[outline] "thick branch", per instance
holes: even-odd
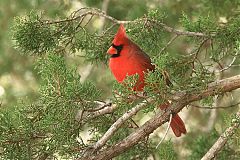
[[[232,120],[233,124],[228,128],[225,131],[218,139],[215,143],[209,150],[202,158],[201,160],[212,160],[222,149],[228,140],[228,139],[232,137],[232,136],[236,130],[240,125],[240,110],[239,110],[236,115],[236,118]]]
[[[178,101],[174,101],[168,109],[163,113],[162,112],[158,113],[152,118],[139,128],[132,133],[127,137],[113,146],[105,149],[100,152],[96,155],[91,155],[87,157],[84,157],[84,159],[93,160],[103,160],[110,159],[117,156],[133,146],[153,132],[156,129],[163,124],[169,120],[170,114],[174,113],[178,113],[181,110],[187,105],[194,101],[197,101],[207,97],[227,92],[240,88],[240,75],[236,76],[217,81],[209,84],[207,89],[198,92],[192,93],[187,93],[181,96],[176,100]]]

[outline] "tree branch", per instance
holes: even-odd
[[[109,147],[97,153],[97,155],[88,155],[83,158],[85,160],[103,160],[110,159],[117,156],[133,146],[153,132],[153,131],[166,122],[169,121],[170,114],[178,113],[180,111],[187,105],[194,101],[196,101],[200,100],[209,96],[213,96],[219,94],[220,94],[234,90],[238,88],[240,88],[240,75],[237,75],[232,77],[220,80],[217,81],[209,84],[208,87],[204,90],[192,93],[186,93],[181,96],[175,101],[172,103],[170,107],[165,110],[165,112],[160,112],[158,113],[143,125],[137,129],[127,137],[119,142],[115,145],[111,147]]]
[[[232,137],[232,136],[236,130],[240,125],[240,109],[236,114],[236,118],[231,121],[233,122],[231,126],[225,130],[225,131],[218,139],[215,143],[202,158],[201,160],[212,160],[221,150],[224,146],[228,140],[228,139]]]
[[[117,107],[117,105],[110,102],[95,101],[95,103],[99,104],[99,106],[98,107],[94,109],[82,110],[79,111],[76,116],[75,119],[80,122],[83,120],[85,122],[89,120],[90,119],[92,119],[100,116],[105,114],[109,114],[113,112]]]
[[[214,34],[208,35],[203,33],[197,32],[182,31],[180,30],[175,29],[159,21],[145,17],[145,16],[141,18],[131,21],[126,21],[118,20],[115,18],[106,14],[104,11],[94,8],[89,8],[85,7],[87,8],[82,8],[72,13],[70,17],[64,20],[52,21],[48,20],[44,20],[45,23],[48,24],[66,23],[67,22],[78,21],[78,20],[82,21],[82,19],[88,15],[102,17],[108,20],[109,20],[115,24],[122,24],[137,23],[140,21],[147,21],[161,27],[166,31],[178,35],[194,36],[201,37],[211,37],[215,36]]]
[[[139,104],[128,111],[124,114],[112,125],[104,135],[94,146],[95,147],[93,147],[95,151],[99,149],[104,145],[106,144],[106,143],[119,128],[129,119],[139,111],[145,107],[147,106],[147,102],[152,101],[150,100],[145,100],[145,102]]]
[[[238,55],[239,57],[239,51],[237,51],[234,56],[232,60],[229,64],[230,65],[228,65],[220,70],[216,72],[222,72],[229,69],[229,67],[230,69],[232,65],[233,65],[237,58]]]
[[[196,108],[207,109],[226,109],[233,108],[237,107],[240,103],[240,102],[238,102],[233,104],[232,104],[228,106],[221,106],[213,107],[209,106],[211,107],[205,106],[200,106],[192,104],[188,105]]]

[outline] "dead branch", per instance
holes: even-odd
[[[232,119],[232,123],[233,122],[231,126],[225,130],[225,131],[218,139],[215,143],[202,158],[201,160],[211,160],[217,156],[217,155],[222,149],[227,142],[232,136],[236,130],[240,125],[240,109],[236,114],[236,118]]]
[[[190,93],[186,93],[179,97],[178,100],[173,102],[170,107],[165,110],[165,112],[161,112],[157,113],[154,117],[149,120],[144,124],[133,132],[127,137],[119,142],[117,144],[107,148],[100,151],[96,154],[87,155],[82,159],[87,160],[105,160],[110,159],[117,156],[138,143],[138,142],[142,140],[150,134],[156,129],[163,124],[168,121],[169,121],[170,115],[171,114],[177,113],[183,109],[186,106],[191,103],[191,102],[200,100],[209,96],[212,96],[232,91],[233,90],[240,88],[240,75],[237,75],[232,77],[216,81],[212,83],[210,83],[206,89],[201,91]]]

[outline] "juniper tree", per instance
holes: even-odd
[[[164,8],[150,9],[141,17],[126,20],[119,15],[121,19],[112,16],[99,9],[85,7],[72,12],[68,17],[51,18],[38,11],[33,11],[24,16],[16,17],[12,30],[12,36],[19,53],[35,58],[35,69],[40,77],[39,96],[37,100],[31,103],[24,102],[15,106],[1,107],[1,159],[52,159],[56,158],[69,159],[110,159],[114,157],[118,159],[146,159],[150,157],[164,159],[176,159],[179,150],[175,151],[173,146],[178,146],[174,140],[165,140],[156,148],[160,138],[149,136],[152,132],[170,120],[172,115],[187,107],[190,112],[198,107],[202,110],[221,108],[223,101],[228,101],[224,108],[230,104],[232,112],[228,113],[226,109],[222,112],[226,126],[221,126],[221,133],[212,128],[207,132],[202,132],[203,136],[198,134],[204,124],[198,124],[192,128],[188,128],[189,132],[183,139],[185,147],[192,153],[189,159],[199,159],[207,152],[226,127],[233,127],[235,134],[227,134],[228,143],[220,153],[214,152],[220,160],[229,157],[236,160],[239,155],[239,145],[238,138],[239,114],[234,115],[237,110],[232,107],[239,105],[237,97],[239,92],[232,92],[240,87],[240,79],[238,69],[240,44],[239,37],[240,18],[236,12],[239,1],[221,1],[223,5],[205,0],[206,1],[188,1],[197,10],[193,12],[182,12],[180,16],[174,18],[179,20],[172,24],[168,23],[171,12]],[[109,57],[106,52],[110,45],[117,28],[122,23],[127,27],[127,33],[144,51],[150,55],[156,67],[155,72],[151,72],[146,75],[147,84],[142,94],[129,89],[139,77],[133,76],[126,79],[124,85],[114,82],[111,95],[105,93],[105,89],[101,89],[97,83],[89,80],[82,81],[78,69],[79,62],[85,61],[106,69],[106,65]],[[105,23],[101,32],[94,28],[94,23],[100,18],[105,18]],[[167,100],[171,100],[171,106],[162,112],[155,108]],[[167,73],[173,85],[167,87],[162,72]],[[149,120],[141,124],[139,119],[146,115],[151,115]],[[185,123],[191,125],[191,121],[186,118]],[[233,9],[228,12],[223,12],[231,7]],[[83,135],[87,130],[89,137]],[[227,96],[225,92],[230,92],[231,96]],[[177,5],[184,8],[184,3]]]

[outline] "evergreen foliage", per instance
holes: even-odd
[[[128,95],[136,95],[135,91],[128,89],[133,87],[138,77],[137,75],[127,78],[123,84],[113,83],[112,95],[108,95],[112,103],[119,107],[110,114],[106,114],[92,118],[90,114],[83,117],[84,113],[90,113],[96,111],[99,106],[97,102],[105,99],[104,94],[105,90],[98,88],[96,83],[98,79],[81,81],[81,76],[78,71],[79,64],[78,57],[82,57],[84,62],[95,64],[99,67],[105,67],[109,57],[106,53],[118,26],[115,19],[107,19],[102,31],[100,33],[95,27],[95,21],[104,13],[98,9],[83,8],[73,12],[68,16],[61,15],[59,18],[39,12],[37,8],[26,15],[16,16],[11,29],[15,47],[21,56],[28,57],[34,57],[34,64],[35,72],[39,79],[39,89],[35,101],[27,100],[17,104],[0,108],[0,159],[54,159],[55,157],[65,159],[78,158],[84,155],[86,150],[99,140],[117,119],[144,99],[153,98],[153,102],[133,119],[127,121],[108,141],[107,146],[112,146],[133,132],[137,128],[133,122],[156,111],[156,107],[171,97],[173,92],[184,91],[193,94],[206,88],[209,83],[217,79],[216,67],[219,71],[224,68],[223,64],[229,64],[229,60],[237,57],[233,64],[239,64],[240,37],[240,16],[234,12],[239,4],[238,0],[232,1],[219,1],[200,0],[196,1],[188,0],[189,4],[183,7],[197,7],[196,11],[190,13],[187,9],[175,14],[171,12],[171,7],[183,6],[182,1],[164,3],[164,7],[160,7],[154,2],[131,0],[133,1],[109,2],[116,8],[109,8],[109,15],[121,20],[132,20],[126,26],[128,36],[142,48],[145,52],[149,54],[156,68],[155,72],[149,72],[145,78],[148,85],[144,88],[145,96],[132,100]],[[178,147],[171,141],[166,141],[160,145],[160,149],[155,149],[158,139],[144,139],[136,145],[116,158],[117,159],[146,159],[153,157],[172,160],[186,156],[176,155],[182,146]],[[209,131],[208,135],[198,136],[190,131],[190,135],[195,137],[184,137],[186,147],[191,153],[189,160],[201,158],[220,135],[216,130]],[[233,139],[233,143],[237,143],[236,147],[228,144],[218,156],[219,159],[224,159],[230,156],[234,160],[239,154],[239,142],[234,141],[240,136],[238,132]],[[179,34],[165,29],[163,24],[167,23],[174,18],[173,26],[184,28],[184,34]],[[100,7],[102,2],[85,0],[86,4],[93,7]],[[123,12],[125,6],[133,5],[137,12]],[[161,73],[167,73],[173,85],[166,86],[165,77]],[[210,97],[202,104],[211,106],[214,100]],[[200,32],[204,36],[192,35],[187,35],[191,32]],[[219,23],[220,16],[226,18],[227,22]],[[149,6],[157,6],[153,9],[144,7],[146,2]],[[233,75],[240,74],[230,67]],[[81,16],[88,11],[93,13],[87,16]],[[89,137],[82,136],[87,130]],[[177,37],[167,46],[173,36]],[[226,9],[230,12],[222,12]],[[187,49],[181,49],[187,45]],[[191,122],[186,120],[186,124]],[[227,5],[218,5],[223,3]]]

